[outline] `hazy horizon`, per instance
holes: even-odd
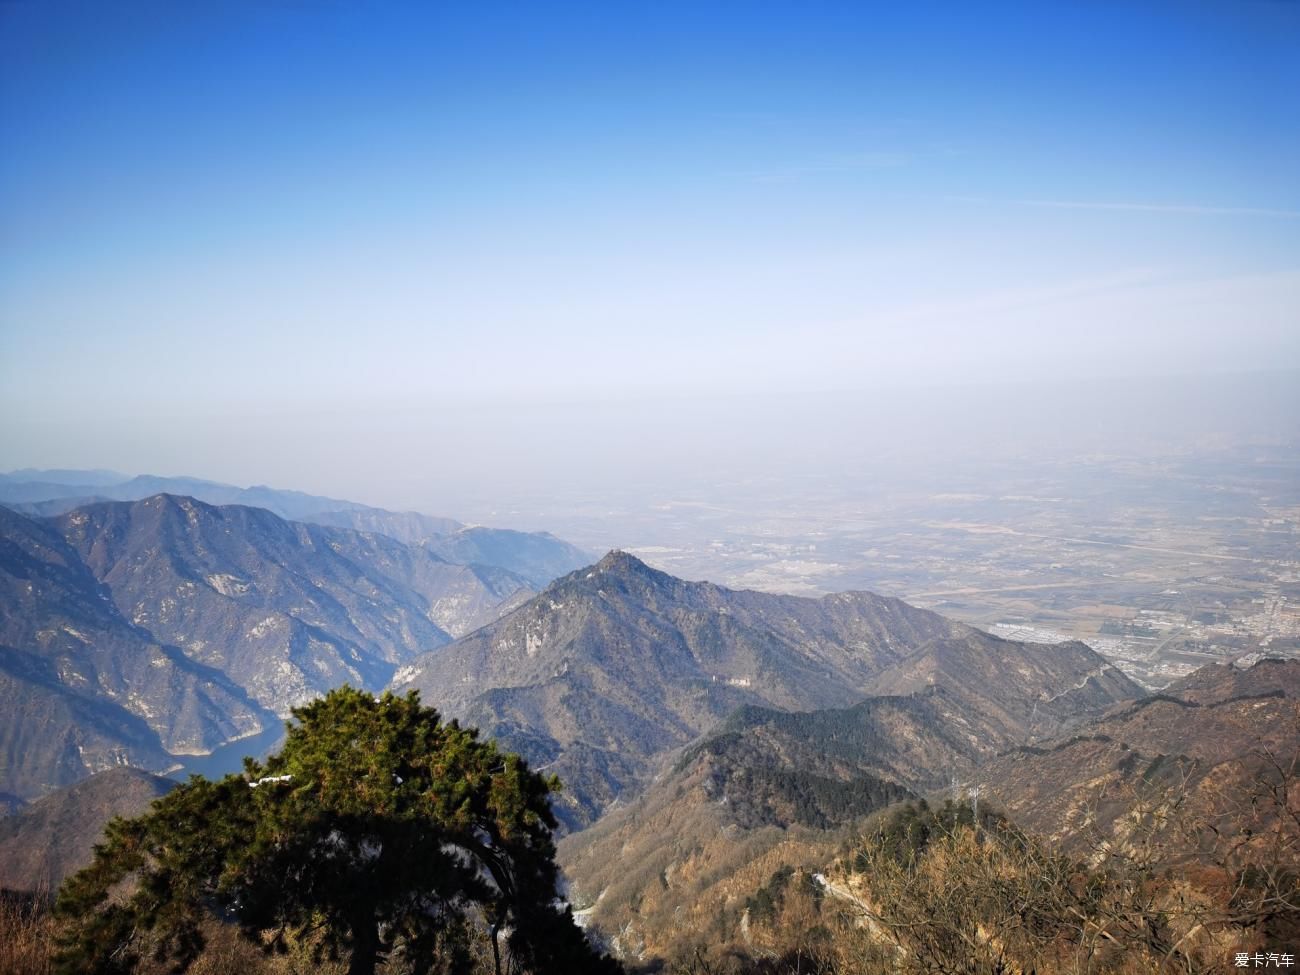
[[[120,418],[89,418],[72,428],[6,427],[0,435],[0,469],[105,469],[131,475],[190,476],[243,486],[259,484],[506,527],[557,530],[555,512],[577,504],[712,495],[763,483],[776,493],[817,482],[843,491],[905,485],[979,484],[986,471],[1020,467],[1028,476],[1040,465],[1096,456],[1117,459],[1207,455],[1252,445],[1300,446],[1300,373],[1281,372],[1064,383],[1035,383],[752,396],[626,397],[617,401],[472,404],[476,420],[467,427],[461,411],[421,407],[321,411],[257,416],[180,414],[188,431],[174,442],[154,441]]]
[[[1300,130],[1291,123],[1300,82],[1300,5],[1267,3],[1043,4],[767,7],[662,4],[638,10],[569,5],[497,10],[400,4],[240,3],[195,9],[146,0],[110,5],[74,2],[0,4],[0,467],[104,467],[282,486],[467,518],[533,505],[521,518],[538,528],[534,498],[737,479],[899,468],[905,459],[1115,448],[1211,435],[1291,437],[1300,404]]]

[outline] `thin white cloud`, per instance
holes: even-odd
[[[1007,200],[979,197],[948,197],[955,202],[1008,205],[1046,208],[1125,211],[1203,215],[1254,216],[1289,218],[1300,218],[1300,210],[1278,208],[1230,207],[1186,204],[1161,204],[1134,202],[1107,202],[1029,199],[1017,199]]]

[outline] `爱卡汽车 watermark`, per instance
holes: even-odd
[[[1253,967],[1275,967],[1287,968],[1295,966],[1295,954],[1280,952],[1237,952],[1234,956],[1234,967],[1240,968]]]

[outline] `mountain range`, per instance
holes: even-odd
[[[0,475],[0,503],[31,517],[55,516],[92,503],[109,500],[138,501],[161,493],[188,497],[214,505],[239,505],[265,509],[284,519],[386,535],[408,545],[428,546],[435,555],[454,563],[487,565],[505,568],[525,578],[534,589],[591,561],[588,553],[545,532],[526,532],[467,525],[453,519],[414,512],[395,512],[350,501],[260,485],[246,488],[192,477],[129,476],[107,471],[27,469]]]
[[[671,769],[647,786],[634,801],[611,810],[588,828],[562,838],[559,849],[573,899],[587,923],[627,957],[651,958],[692,939],[706,939],[721,904],[736,912],[773,872],[797,867],[810,874],[829,869],[869,826],[872,816],[904,797],[942,801],[973,796],[1061,850],[1083,856],[1160,857],[1163,863],[1218,864],[1221,871],[1249,861],[1286,862],[1299,854],[1294,818],[1300,793],[1300,662],[1264,659],[1247,670],[1210,664],[1158,694],[1117,703],[1064,724],[1060,733],[1027,744],[1028,727],[1010,731],[980,703],[984,692],[942,680],[906,694],[871,697],[852,707],[798,713],[743,707],[680,753]]]
[[[0,475],[0,502],[9,506],[45,505],[45,510],[28,513],[55,514],[98,501],[115,500],[133,501],[164,493],[187,496],[213,504],[241,504],[264,508],[282,517],[295,520],[318,512],[378,510],[357,503],[289,490],[274,489],[261,485],[245,488],[192,477],[167,477],[152,475],[131,476],[108,471],[38,470],[27,469]],[[455,531],[461,524],[449,519],[432,519],[444,526],[442,531]]]
[[[982,712],[993,737],[983,748],[1031,740],[1116,702],[1141,696],[1140,689],[1083,644],[1064,644],[1049,649],[1006,641],[897,600],[857,591],[815,599],[727,589],[710,583],[678,580],[623,552],[612,552],[595,565],[567,575],[497,621],[398,670],[392,685],[398,690],[414,689],[449,715],[475,725],[558,775],[566,785],[560,812],[570,827],[586,826],[621,797],[634,795],[662,767],[664,759],[743,706],[758,706],[788,711],[847,707],[875,694],[906,693],[941,684],[963,695],[969,713]]]
[[[262,729],[262,712],[232,679],[191,659],[125,618],[107,589],[54,527],[0,508],[0,733],[0,792],[15,800],[32,798],[98,770],[122,763],[160,770],[174,763],[171,754],[204,750]]]
[[[308,518],[288,519],[268,509],[163,493],[135,500],[97,500],[61,510],[57,498],[8,502],[0,511],[0,763],[0,888],[52,885],[81,863],[108,815],[137,813],[169,786],[148,771],[171,771],[192,758],[271,741],[291,708],[345,682],[370,690],[416,691],[446,716],[475,726],[564,783],[554,805],[564,830],[558,852],[581,918],[623,954],[652,958],[690,933],[705,939],[721,903],[737,918],[754,892],[799,868],[809,876],[833,863],[874,816],[905,800],[974,794],[1063,850],[1088,855],[1148,839],[1176,845],[1175,828],[1199,830],[1187,857],[1211,855],[1215,836],[1247,837],[1234,850],[1250,850],[1277,833],[1277,792],[1288,803],[1300,754],[1300,662],[1261,661],[1249,670],[1210,666],[1150,696],[1082,642],[1043,645],[1006,640],[897,600],[857,591],[811,599],[747,591],[675,578],[620,550],[574,570],[575,549],[548,536],[472,528],[346,504]],[[69,488],[127,490],[109,474],[57,472]],[[52,483],[33,472],[8,476],[11,492],[38,495]],[[291,491],[281,510],[310,503]]]
[[[286,520],[264,508],[208,504],[190,497],[160,494],[137,501],[98,501],[49,517],[30,517],[0,506],[0,801],[17,805],[96,771],[123,764],[160,771],[229,743],[276,730],[290,708],[344,682],[374,690],[388,683],[398,665],[491,621],[534,594],[532,581],[500,564],[453,562],[429,542],[405,543],[388,534]],[[433,537],[453,548],[523,564],[533,577],[545,578],[546,565],[568,568],[581,559],[576,549],[545,535],[458,528],[452,535]],[[388,515],[356,508],[352,513],[371,520]]]
[[[963,800],[971,794],[1018,825],[1077,855],[1160,856],[1166,862],[1240,863],[1254,853],[1264,862],[1296,857],[1294,822],[1300,755],[1300,661],[1263,660],[1248,670],[1211,664],[1159,694],[1116,703],[1035,744],[1018,743],[965,689],[940,682],[909,694],[871,697],[849,708],[794,713],[745,706],[680,753],[675,763],[632,801],[612,809],[587,829],[563,837],[558,848],[573,900],[587,924],[626,957],[650,959],[693,939],[706,941],[722,904],[736,913],[776,870],[802,869],[809,875],[828,869],[868,828],[871,818],[902,798],[926,798],[938,805],[957,791]]]

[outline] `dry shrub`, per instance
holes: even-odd
[[[37,895],[0,893],[0,971],[8,975],[48,975],[52,970],[52,942],[53,924],[46,905],[46,899]]]
[[[876,836],[853,862],[857,872],[839,874],[840,883],[861,893],[857,903],[843,905],[843,913],[854,929],[841,928],[839,945],[867,942],[890,949],[893,972],[1047,973],[1219,972],[1238,949],[1267,945],[1278,913],[1294,911],[1294,882],[1286,872],[1264,867],[1253,884],[1238,878],[1229,897],[1206,881],[1215,866],[1172,862],[1153,855],[1162,833],[1136,828],[1123,848],[1113,844],[1104,859],[1089,863],[1066,857],[1005,825],[994,829],[962,822],[932,830],[924,847],[905,853]]]
[[[309,945],[292,943],[282,952],[268,953],[246,939],[232,926],[212,922],[204,927],[205,949],[188,971],[188,975],[345,975],[347,963],[314,960]],[[0,894],[0,975],[52,975],[58,927],[49,910],[47,897],[4,892]],[[174,968],[169,964],[143,959],[137,969],[140,975],[170,975]],[[491,973],[491,960],[485,951],[478,951],[473,972],[465,974]],[[399,958],[380,968],[381,975],[404,975],[405,969]]]

